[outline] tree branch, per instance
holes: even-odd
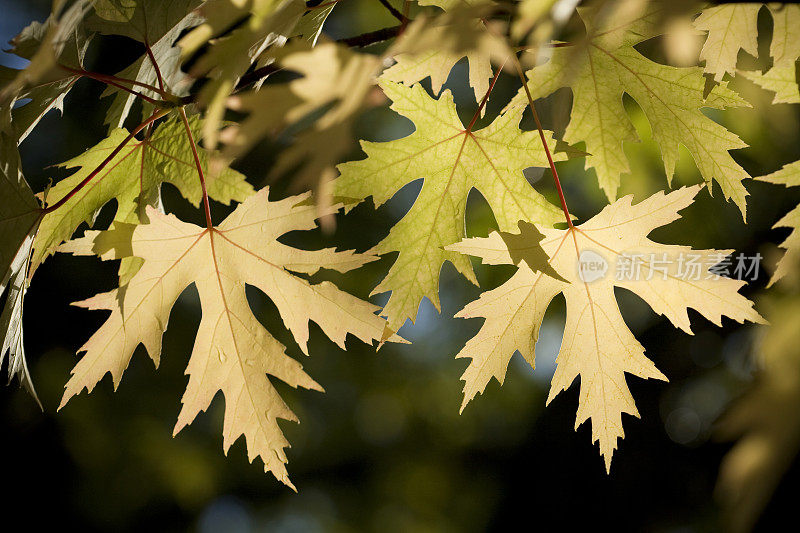
[[[401,24],[406,22],[407,18],[400,12],[390,4],[388,0],[378,0]]]

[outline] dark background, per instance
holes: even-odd
[[[105,319],[104,314],[71,307],[70,303],[114,287],[116,264],[58,254],[46,262],[36,274],[26,302],[25,329],[29,363],[45,412],[15,383],[0,389],[0,453],[5,491],[0,504],[5,521],[15,515],[31,528],[77,526],[82,530],[315,531],[462,531],[604,527],[648,531],[718,531],[725,522],[713,494],[720,460],[731,445],[713,438],[715,420],[752,380],[751,348],[761,329],[728,321],[719,329],[692,311],[694,337],[678,331],[633,295],[619,291],[623,316],[670,383],[627,379],[643,419],[624,416],[626,435],[615,455],[610,477],[591,441],[588,423],[574,431],[578,383],[545,408],[545,399],[563,329],[563,298],[557,298],[549,310],[538,346],[535,373],[515,354],[504,387],[494,382],[459,415],[461,376],[467,362],[452,358],[481,323],[450,318],[480,292],[447,265],[442,273],[442,316],[425,300],[417,323],[401,332],[415,343],[375,350],[350,338],[347,353],[339,349],[313,325],[309,359],[300,354],[269,301],[255,290],[250,296],[255,313],[327,391],[323,394],[278,386],[302,424],[282,423],[291,444],[289,471],[300,494],[290,492],[257,464],[248,464],[243,438],[236,442],[226,458],[221,451],[222,398],[175,438],[171,437],[187,378],[183,375],[200,317],[196,291],[190,287],[175,306],[165,338],[161,367],[156,371],[140,346],[116,393],[106,377],[90,396],[83,392],[57,414],[56,409],[79,347]],[[795,195],[765,184],[751,183],[747,225],[717,189],[712,199],[705,190],[679,221],[652,234],[656,240],[764,254],[770,266],[785,232],[769,230],[773,223],[799,201]],[[36,192],[65,174],[47,167],[77,155],[104,137],[103,117],[109,102],[98,100],[103,86],[83,79],[66,99],[64,118],[51,112],[22,146],[23,169]],[[734,155],[752,175],[766,174],[799,157],[797,108],[782,104],[762,111],[739,110],[713,115],[752,146]],[[378,242],[411,204],[420,184],[413,184],[376,212],[369,200],[338,221],[332,236],[316,232],[291,237],[302,246],[366,249]],[[644,143],[625,146],[633,161],[633,176],[624,176],[622,193],[635,193],[638,200],[666,186],[663,167],[646,122],[633,102],[627,102]],[[395,24],[375,0],[349,0],[336,8],[324,31],[335,39]],[[593,174],[578,160],[560,165],[570,208],[585,221],[605,203]],[[116,73],[143,52],[138,43],[122,38],[94,38],[86,65],[97,72]],[[794,464],[757,525],[766,532],[794,518],[800,471]],[[44,20],[50,2],[0,0],[0,40],[9,40],[31,20]],[[412,125],[383,107],[366,113],[359,125],[358,137],[385,141],[410,133]],[[344,276],[328,276],[365,299],[394,259],[389,257]],[[257,187],[263,186],[274,155],[287,138],[264,144],[237,165]],[[561,134],[568,119],[570,95],[564,91],[540,104],[545,126]],[[486,235],[495,224],[483,199],[473,192],[468,217],[469,235]],[[477,106],[465,83],[466,65],[459,64],[448,81],[467,120]],[[485,125],[520,86],[513,76],[503,74],[490,100]],[[202,214],[165,186],[165,207],[187,221],[201,222]],[[475,265],[483,289],[499,286],[512,271]],[[698,182],[700,176],[684,150],[673,185]],[[763,108],[772,96],[739,79],[734,86]],[[768,274],[764,273],[745,293],[761,299]],[[556,201],[547,172],[535,186]],[[275,183],[272,199],[286,194],[284,182]],[[214,204],[214,219],[222,220],[227,208]],[[100,213],[100,222],[111,219],[113,206]],[[2,64],[23,66],[5,53]],[[659,43],[644,43],[655,54]],[[355,146],[351,159],[362,158]]]

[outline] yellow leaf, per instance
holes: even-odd
[[[303,75],[287,83],[272,84],[228,98],[228,106],[237,111],[249,114],[244,120],[223,130],[220,138],[226,144],[222,156],[231,159],[241,155],[266,136],[292,126],[296,126],[315,112],[321,112],[311,126],[296,132],[290,146],[283,150],[269,174],[271,180],[293,169],[292,180],[296,189],[314,187],[319,202],[330,201],[321,194],[323,188],[322,177],[332,172],[333,167],[352,147],[352,122],[364,108],[378,103],[368,97],[375,88],[375,78],[382,63],[374,55],[357,53],[338,43],[324,41],[312,48],[308,42],[301,42],[286,47],[277,62],[282,67]]]
[[[250,461],[260,455],[267,470],[292,488],[285,468],[287,442],[278,425],[277,419],[298,420],[265,375],[273,376],[294,387],[323,390],[263,327],[249,307],[245,290],[247,284],[258,288],[270,297],[303,352],[307,354],[310,321],[317,323],[324,333],[343,349],[349,333],[368,343],[384,336],[385,322],[376,315],[377,307],[339,290],[330,282],[312,284],[291,272],[311,274],[322,268],[346,272],[376,258],[372,256],[328,249],[313,251],[296,249],[278,242],[278,237],[290,231],[314,229],[317,206],[300,204],[308,195],[291,197],[277,202],[269,202],[267,188],[245,200],[220,226],[208,230],[148,208],[149,224],[136,226],[132,240],[132,253],[143,260],[142,267],[127,285],[121,302],[116,291],[100,294],[76,305],[88,308],[111,310],[111,316],[80,350],[86,352],[72,371],[61,405],[85,388],[90,391],[110,371],[116,388],[137,346],[143,343],[154,362],[159,363],[162,336],[175,300],[192,283],[201,295],[202,319],[186,373],[190,376],[175,432],[192,422],[198,413],[206,409],[219,390],[225,397],[224,447],[226,451],[240,435],[245,435]]]
[[[456,356],[472,359],[462,378],[465,382],[463,407],[495,377],[502,384],[511,355],[518,350],[533,367],[534,348],[545,311],[555,296],[563,292],[567,305],[566,327],[548,402],[580,376],[580,395],[575,428],[591,418],[593,440],[598,442],[608,470],[619,438],[623,437],[622,413],[639,416],[626,382],[625,373],[642,378],[667,379],[644,354],[644,349],[625,324],[615,298],[614,287],[627,289],[639,296],[656,312],[664,315],[678,328],[691,333],[688,311],[691,307],[719,326],[723,315],[738,321],[763,321],[751,302],[737,292],[745,282],[713,275],[709,269],[724,258],[730,251],[696,250],[683,246],[659,244],[646,238],[651,231],[679,218],[678,211],[689,206],[701,187],[693,186],[667,194],[658,193],[633,206],[631,195],[622,198],[582,225],[565,230],[544,228],[541,246],[550,258],[550,264],[566,282],[534,271],[523,262],[510,280],[466,306],[457,316],[465,318],[485,317],[484,325]],[[484,238],[467,239],[446,249],[480,257],[488,264],[514,264],[519,247],[535,245],[541,237],[538,232],[525,239],[512,241],[495,232]],[[689,270],[690,260],[699,266]]]

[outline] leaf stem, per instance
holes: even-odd
[[[66,203],[72,197],[85,186],[98,174],[102,171],[109,162],[113,160],[122,149],[140,132],[154,122],[168,113],[168,110],[161,110],[156,112],[149,118],[140,124],[129,133],[126,137],[102,162],[77,185],[56,203],[52,205],[42,209],[43,214],[47,214],[57,209]]]
[[[516,70],[520,79],[528,101],[545,153],[549,163],[553,178],[559,197],[562,209],[564,213],[569,228],[574,228],[560,181],[539,117],[534,105],[533,99],[527,84],[521,64],[516,54],[512,54]]]
[[[165,91],[165,86],[161,72],[148,41],[146,39],[144,43],[147,55],[155,71],[157,78],[159,87],[162,93],[166,92]]]
[[[211,218],[209,197],[208,196],[204,174],[197,149],[196,143],[193,136],[185,110],[182,106],[179,110],[190,144],[192,151],[195,164],[198,172],[198,176],[201,184],[203,201],[207,227],[209,231],[213,230],[213,223]]]
[[[490,95],[493,90],[496,83],[505,65],[506,61],[504,61],[499,67],[496,71],[492,79],[489,87],[486,93],[479,104],[478,108],[474,114],[466,130],[469,133],[471,133],[473,127],[486,104]]]

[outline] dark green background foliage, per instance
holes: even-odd
[[[220,394],[208,413],[173,439],[171,434],[187,379],[183,374],[201,316],[196,291],[187,289],[172,312],[158,372],[140,346],[116,393],[108,377],[89,395],[83,393],[58,414],[55,410],[78,349],[105,317],[68,304],[115,286],[116,264],[58,254],[39,268],[25,305],[26,343],[34,380],[46,412],[15,385],[0,389],[0,453],[6,495],[1,499],[4,517],[19,516],[29,527],[78,525],[82,530],[317,531],[464,531],[611,526],[645,531],[716,531],[721,517],[712,495],[720,459],[730,445],[713,441],[714,421],[751,381],[751,344],[759,329],[726,321],[720,329],[693,313],[694,338],[679,332],[634,296],[619,292],[624,317],[670,384],[628,379],[643,420],[624,417],[626,434],[608,477],[591,441],[588,424],[573,432],[578,387],[574,386],[545,409],[544,402],[563,328],[563,299],[557,299],[543,326],[535,374],[515,355],[503,390],[495,382],[459,416],[461,374],[467,363],[452,358],[480,323],[449,318],[480,292],[446,265],[442,285],[442,317],[425,301],[417,324],[402,331],[414,344],[385,347],[378,352],[352,339],[345,354],[313,327],[308,359],[299,353],[269,300],[253,290],[250,303],[267,328],[283,342],[327,392],[322,394],[277,385],[302,424],[282,423],[291,444],[289,472],[300,493],[294,494],[255,464],[248,464],[243,438],[224,457],[221,451],[222,399]],[[756,242],[779,242],[786,235],[768,228],[798,201],[797,195],[765,184],[749,183],[748,224],[743,223],[736,207],[704,192],[681,220],[656,232],[655,239],[706,248],[729,248],[774,258],[775,245],[757,248]],[[102,138],[106,101],[99,101],[102,85],[83,79],[66,99],[64,118],[51,113],[21,146],[25,173],[37,192],[64,173],[46,167],[73,157]],[[799,158],[797,107],[778,105],[761,114],[746,109],[715,116],[752,146],[734,155],[752,175],[762,175]],[[380,240],[413,200],[419,185],[414,183],[376,212],[368,201],[339,221],[332,236],[319,231],[288,237],[302,246],[366,249]],[[353,0],[336,7],[324,31],[338,38],[395,24],[376,0]],[[570,208],[584,220],[605,204],[593,175],[577,160],[560,166]],[[639,199],[665,186],[658,150],[648,141],[627,147],[637,179],[623,179],[623,193],[634,192]],[[138,44],[124,38],[94,38],[86,67],[97,72],[116,73],[143,52]],[[7,41],[32,19],[44,20],[50,2],[1,0],[0,38]],[[800,482],[800,464],[793,465],[758,525],[765,532],[792,515]],[[367,112],[359,123],[358,138],[385,140],[406,134],[412,126],[384,107]],[[235,166],[260,188],[276,152],[289,138],[262,145]],[[391,257],[336,279],[344,289],[365,298],[390,265]],[[545,125],[560,134],[568,119],[569,93],[558,93],[540,106]],[[474,192],[468,217],[469,235],[486,235],[494,223],[484,201]],[[471,116],[476,106],[465,83],[466,65],[459,64],[448,82],[464,115]],[[494,117],[519,86],[512,76],[502,76],[490,101],[485,122]],[[202,214],[165,186],[165,206],[185,220],[201,223]],[[503,283],[511,271],[475,265],[483,289]],[[677,184],[700,181],[687,153],[677,172]],[[746,81],[736,80],[744,96],[769,100],[769,96]],[[647,140],[649,127],[629,101],[639,133]],[[545,175],[535,185],[555,201],[551,180]],[[746,294],[750,297],[767,283],[764,272]],[[288,194],[281,180],[274,185],[272,198]],[[229,208],[213,205],[215,221],[221,221]],[[644,43],[642,48],[657,57],[659,43]],[[104,209],[99,218],[109,220],[114,209]],[[350,159],[361,158],[355,145]],[[530,116],[522,126],[532,130]]]

